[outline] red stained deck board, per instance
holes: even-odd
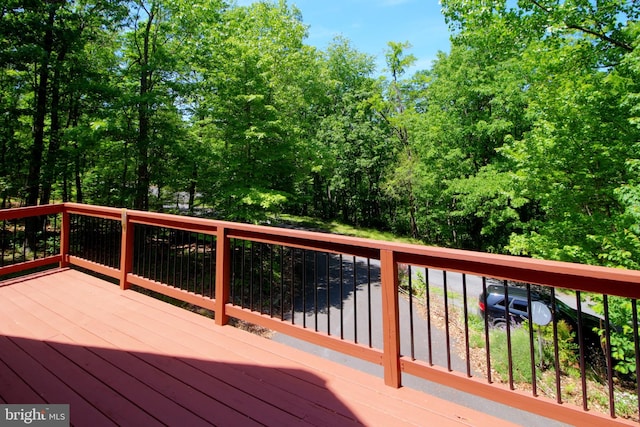
[[[153,417],[159,418],[162,422],[171,425],[201,425],[207,423],[206,419],[185,408],[180,401],[164,394],[140,378],[140,368],[130,363],[135,357],[126,352],[97,348],[87,348],[75,345],[58,344],[55,348],[77,363],[110,388],[117,390],[122,396]],[[162,385],[161,389],[174,390],[176,396],[185,396],[194,400],[198,397],[187,394],[189,388],[185,384],[166,375],[162,371],[156,370],[153,374]],[[111,363],[105,355],[111,352],[124,356],[123,361],[128,363],[118,366]]]
[[[150,425],[157,419],[172,426],[180,413],[182,424],[196,425],[209,421],[221,425],[249,425],[248,415],[267,425],[344,425],[353,422],[369,425],[508,425],[508,423],[410,389],[385,387],[380,379],[230,327],[217,327],[212,320],[132,291],[122,292],[118,286],[74,270],[65,269],[9,284],[0,283],[0,300],[11,299],[11,304],[0,304],[0,336],[0,354],[8,356],[0,361],[0,387],[11,384],[13,396],[29,396],[29,390],[36,389],[43,400],[52,403],[72,403],[72,419],[89,420],[90,413],[97,417],[94,399],[112,396],[98,405],[103,413],[122,405],[123,417],[129,421],[127,410],[131,410],[132,417],[151,417]],[[52,389],[24,370],[33,365],[51,381],[58,380],[61,393],[55,394],[66,401],[51,402]],[[42,354],[45,360],[60,363],[61,368],[50,372],[28,355],[25,360],[16,360],[15,352],[25,358],[23,347]],[[62,373],[87,373],[91,379],[76,379],[72,388],[62,380]],[[80,396],[73,388],[88,388],[88,394]],[[113,421],[102,414],[102,420],[96,425]],[[11,400],[0,391],[0,400]]]
[[[292,362],[301,368],[296,373],[296,380],[303,380],[323,388],[330,386],[332,390],[338,390],[348,396],[349,412],[355,412],[359,417],[379,422],[389,416],[397,420],[402,420],[407,423],[419,425],[428,417],[438,416],[458,424],[460,420],[479,422],[481,414],[422,393],[409,389],[401,389],[397,390],[385,387],[382,393],[375,391],[381,388],[381,379],[352,370],[346,367],[325,361],[319,366],[317,357],[288,348],[283,353],[283,347],[276,343],[264,339],[258,347],[245,342],[246,333],[230,328],[217,328],[215,336],[216,341],[222,335],[230,336],[235,340],[232,346],[228,345],[224,352],[235,352],[240,356],[251,354],[258,364],[271,367],[278,366],[289,366]],[[188,317],[192,321],[210,329],[213,321],[164,303],[160,308],[164,312],[180,318]],[[192,351],[204,350],[204,341],[208,341],[209,336],[214,337],[212,333],[196,340]],[[152,305],[154,301],[143,295],[129,292],[126,297],[141,300]],[[138,316],[137,325],[155,325]],[[368,384],[374,392],[363,394],[362,384]],[[140,316],[144,316],[158,310],[142,310]],[[170,334],[168,341],[164,341],[164,346],[168,346],[175,336]],[[184,341],[181,334],[181,345],[190,346],[189,342]],[[326,373],[326,377],[319,376],[318,368]],[[313,374],[309,374],[307,368],[317,368]],[[158,328],[151,327],[148,333],[154,333]],[[357,381],[350,381],[353,376],[358,376]],[[411,404],[411,410],[407,410],[407,403]],[[225,357],[218,352],[217,357]]]
[[[52,370],[57,377],[92,405],[120,425],[131,423],[137,425],[161,425],[160,420],[156,418],[149,412],[142,410],[137,401],[129,399],[121,394],[119,390],[125,390],[129,387],[136,387],[134,383],[121,384],[119,389],[112,389],[110,385],[95,377],[91,366],[87,366],[86,359],[77,354],[73,357],[63,354],[65,346],[58,343],[51,343],[39,341],[15,338],[11,339],[27,353],[36,358],[45,367]],[[71,413],[71,421],[74,422],[74,415]],[[83,352],[82,347],[77,347],[78,351]],[[147,388],[142,384],[143,389]]]
[[[109,330],[98,328],[93,328],[91,323],[87,324],[87,329],[75,325],[69,319],[76,317],[85,318],[82,313],[68,307],[58,321],[59,327],[78,340],[77,344],[90,347],[58,345],[62,352],[66,353],[106,384],[116,389],[151,414],[162,413],[164,422],[174,425],[180,424],[197,425],[207,420],[222,424],[230,420],[242,420],[243,424],[250,425],[250,419],[238,412],[196,391],[188,383],[194,379],[187,377],[179,380],[143,361],[150,356],[142,353],[119,351],[110,349],[118,340],[118,329],[113,324],[108,326]],[[171,364],[184,364],[175,358],[157,355],[153,355],[155,362],[166,360]],[[131,377],[115,366],[117,366],[133,374],[138,378]],[[109,337],[112,342],[105,341],[95,333]],[[51,295],[47,301],[54,301],[61,295]],[[49,294],[53,289],[40,289],[43,294]],[[126,343],[130,343],[128,336],[121,334]],[[41,311],[47,311],[48,307],[41,307]]]
[[[164,370],[182,369],[173,375],[185,376],[191,386],[198,382],[202,391],[211,390],[212,397],[228,406],[250,408],[252,417],[264,423],[289,423],[297,418],[309,421],[315,419],[318,425],[329,421],[333,418],[342,423],[348,420],[345,416],[336,415],[332,410],[326,410],[291,393],[286,396],[281,396],[283,404],[279,404],[277,408],[247,393],[254,394],[266,385],[244,374],[241,370],[252,369],[251,365],[240,366],[230,370],[230,364],[217,364],[217,368],[211,363],[200,360],[185,359],[179,364],[169,362]],[[137,312],[116,307],[116,314],[109,313],[108,307],[121,305],[123,301],[129,305],[135,302],[118,297],[112,298],[107,295],[101,298],[101,307],[93,310],[90,315],[99,320],[109,321],[111,331],[95,331],[106,336],[113,342],[119,341],[115,334],[121,330],[128,331],[135,330],[137,336],[154,337],[155,348],[162,347],[166,350],[182,350],[181,345],[175,340],[177,335],[182,342],[182,336],[169,325],[160,328],[161,334],[156,334],[152,328],[140,330],[140,320],[150,323],[148,319],[139,319]],[[49,301],[56,301],[62,304],[73,299],[76,305],[82,306],[91,303],[83,298],[76,297],[71,293],[67,295],[65,291],[56,290],[41,283],[29,284],[31,291],[40,293]],[[153,355],[140,353],[136,357],[148,360],[151,365],[167,362],[164,358],[158,358]],[[67,307],[63,316],[84,319],[86,315],[71,307]],[[202,404],[200,408],[205,408],[204,402],[191,400],[183,403],[187,405]],[[226,384],[240,381],[241,391]],[[213,415],[220,417],[225,411],[218,408]],[[197,339],[193,337],[192,342],[194,348],[201,344]],[[266,393],[264,400],[273,398],[273,394]],[[227,382],[219,380],[214,376],[226,377]],[[154,381],[154,376],[147,376],[145,381]],[[262,378],[268,370],[260,369]],[[314,394],[320,394],[324,390],[316,389]],[[209,327],[213,327],[213,322],[209,321]],[[207,377],[205,371],[209,371],[211,375]],[[236,370],[236,376],[229,372]],[[236,418],[240,415],[235,411]],[[183,396],[173,396],[177,399]],[[40,307],[46,311],[47,307]],[[86,334],[82,342],[87,339]],[[190,365],[198,367],[200,371]],[[123,340],[128,341],[125,335]],[[118,300],[119,304],[114,304]]]
[[[339,421],[345,422],[354,416],[353,412],[357,411],[356,415],[374,419],[379,422],[388,416],[386,408],[389,402],[386,396],[371,394],[364,396],[360,387],[352,387],[349,382],[341,384],[344,392],[352,396],[349,400],[349,407],[335,399],[334,394],[325,390],[326,381],[313,374],[309,374],[305,369],[273,371],[274,367],[289,367],[294,359],[286,360],[277,355],[272,358],[274,364],[261,364],[265,367],[257,371],[256,378],[264,383],[270,381],[276,386],[280,385],[294,394],[286,397],[292,405],[307,406],[312,403],[340,415]],[[149,310],[138,312],[119,312],[111,319],[113,323],[114,317],[122,316],[130,322],[128,328],[138,336],[144,336],[153,347],[163,347],[166,351],[177,352],[182,351],[185,347],[203,357],[214,355],[218,361],[234,350],[237,345],[245,346],[243,340],[233,341],[230,345],[222,346],[206,342],[205,338],[195,337],[188,341],[187,335],[178,331],[173,333],[171,324],[164,324],[160,327],[146,316]],[[227,360],[236,360],[240,357],[262,351],[254,348],[248,348]],[[433,414],[429,411],[423,411],[419,406],[416,410],[423,413],[410,422],[419,424],[427,416]],[[397,412],[395,417],[408,417],[407,411],[390,409]],[[281,356],[284,349],[287,353],[296,352],[288,347],[278,347]],[[213,336],[213,322],[208,320],[209,335]],[[247,363],[257,365],[253,359],[246,359]],[[389,422],[397,421],[397,418],[389,418]],[[301,403],[300,393],[305,397]],[[243,339],[249,338],[244,332]],[[250,389],[251,393],[255,393],[256,389]],[[281,360],[285,360],[284,366]]]
[[[138,336],[152,337],[156,348],[159,342],[165,351],[184,353],[185,345],[189,350],[189,354],[195,354],[202,358],[182,358],[183,363],[177,364],[170,360],[156,357],[152,354],[140,354],[136,356],[148,361],[150,365],[164,364],[163,370],[173,375],[189,378],[189,386],[196,387],[204,393],[212,393],[211,397],[230,405],[241,406],[251,408],[252,417],[264,422],[276,422],[280,418],[282,422],[289,422],[295,418],[315,421],[319,425],[334,420],[341,423],[349,422],[350,412],[344,410],[344,406],[336,404],[336,399],[324,389],[285,377],[270,367],[257,369],[250,359],[246,359],[247,364],[237,364],[237,358],[221,358],[221,353],[228,353],[227,348],[217,346],[211,351],[211,346],[197,336],[213,339],[212,329],[203,335],[200,327],[200,334],[187,333],[184,328],[174,328],[175,322],[169,323],[160,322],[165,316],[159,311],[160,316],[145,317],[136,311],[118,309],[116,314],[100,313],[94,310],[92,315],[101,320],[107,314],[111,327],[117,330],[135,330]],[[73,295],[53,294],[53,290],[36,285],[32,289],[46,293],[50,300],[70,300]],[[313,402],[299,396],[301,385],[312,389],[303,396],[313,396]],[[279,403],[277,409],[264,401],[276,398]],[[223,364],[206,361],[213,356],[218,360],[227,361]],[[228,384],[240,383],[241,390],[235,389]],[[113,341],[119,341],[111,332],[108,337]],[[213,321],[209,320],[208,328],[214,327]],[[153,325],[141,330],[140,325]],[[145,381],[153,381],[153,377],[146,377]],[[267,377],[273,382],[277,387],[268,382]],[[323,393],[330,397],[323,400]],[[101,307],[110,307],[108,303]],[[147,315],[150,310],[143,310]],[[193,325],[186,326],[192,329]]]
[[[35,391],[2,360],[0,360],[0,400],[4,403],[8,403],[10,398],[14,403],[34,403],[32,404],[46,403],[42,397]]]
[[[68,403],[73,409],[71,416],[72,421],[77,420],[95,420],[95,425],[113,426],[118,425],[90,404],[79,394],[27,353],[5,336],[0,336],[0,358],[11,367],[20,377],[37,391],[45,402],[54,404],[61,403]],[[16,403],[9,390],[7,400],[11,403]],[[22,403],[33,403],[31,402],[18,402]]]
[[[160,361],[165,361],[170,364],[182,363],[170,356],[118,350],[108,347],[108,343],[83,329],[77,329],[70,332],[86,347],[68,346],[67,352],[74,352],[79,348],[84,348],[92,354],[93,363],[104,363],[106,366],[91,366],[91,371],[104,382],[119,390],[127,397],[152,413],[162,413],[162,420],[170,425],[199,425],[205,421],[221,425],[230,420],[237,421],[242,420],[244,425],[252,425],[249,418],[243,414],[208,397],[194,389],[191,384],[192,377],[175,378],[162,369]],[[149,364],[143,360],[150,357],[154,363]],[[132,376],[122,378],[123,374]],[[89,341],[94,344],[88,346]]]

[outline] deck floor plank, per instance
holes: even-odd
[[[179,354],[186,347],[189,355],[194,354],[204,357],[215,355],[216,360],[228,362],[230,367],[240,359],[247,363],[235,369],[218,369],[209,363],[201,363],[200,359],[182,358],[185,363],[180,374],[173,375],[185,375],[189,368],[194,379],[189,385],[201,384],[200,390],[211,389],[211,385],[217,383],[219,387],[216,392],[223,400],[237,399],[226,403],[233,405],[242,402],[250,406],[259,419],[276,420],[281,410],[310,422],[314,420],[320,425],[335,418],[336,422],[344,423],[348,421],[348,413],[342,415],[343,405],[336,405],[332,394],[324,388],[310,384],[291,375],[285,376],[271,369],[262,369],[251,375],[252,368],[254,361],[241,355],[225,356],[229,351],[229,344],[221,343],[212,333],[200,334],[192,333],[193,324],[181,322],[176,323],[174,317],[166,321],[167,316],[161,311],[135,311],[128,309],[124,311],[120,309],[100,314],[100,309],[92,311],[91,316],[100,321],[99,325],[104,325],[103,320],[109,320],[111,331],[104,330],[99,334],[110,337],[111,342],[120,342],[127,337],[114,337],[118,330],[136,331],[136,335],[145,337],[154,348],[162,348]],[[54,293],[54,289],[42,288],[36,284],[33,289],[44,293],[51,300],[67,301],[73,298],[73,293],[65,295],[69,291]],[[239,393],[226,385],[237,381],[243,377],[243,385],[247,391]],[[278,411],[263,402],[275,398],[281,403]],[[116,300],[103,301],[102,307],[118,305]],[[308,389],[301,395],[313,397],[311,402],[308,398],[300,397],[300,387]],[[66,315],[73,314],[76,309],[69,307]],[[153,325],[141,331],[139,325]],[[89,303],[75,299],[80,306]],[[166,368],[178,368],[173,363]],[[212,321],[208,320],[208,328],[212,327]],[[247,393],[251,394],[254,399],[248,399]],[[177,328],[175,324],[187,326]],[[210,378],[204,378],[207,371]],[[288,414],[284,420],[290,419]],[[84,313],[76,316],[83,317]]]
[[[37,393],[19,376],[10,368],[4,360],[0,359],[0,398],[4,403],[8,403],[10,393],[11,399],[16,403],[31,403],[35,404],[46,403],[44,399]]]
[[[118,286],[72,269],[62,269],[23,279],[0,282],[0,379],[0,402],[19,403],[70,403],[73,424],[112,425],[332,425],[483,425],[495,427],[511,425],[506,422],[411,389],[386,387],[380,379],[231,327],[217,327],[213,320],[132,291],[121,291]]]
[[[38,392],[41,397],[46,403],[57,404],[67,403],[73,407],[72,422],[77,423],[84,421],[95,420],[95,425],[114,426],[118,425],[106,415],[94,407],[93,403],[86,400],[57,376],[17,345],[8,337],[0,336],[0,358],[8,365],[27,383]],[[11,403],[34,403],[32,402],[21,402],[12,396],[13,390],[7,390],[6,398]]]
[[[123,391],[129,398],[133,399],[149,413],[165,412],[168,416],[163,420],[172,425],[186,423],[190,425],[199,425],[205,420],[216,420],[221,424],[227,419],[238,419],[241,415],[237,411],[222,403],[215,404],[210,397],[197,392],[191,384],[194,378],[185,377],[177,379],[155,365],[166,362],[170,365],[183,363],[176,358],[153,357],[144,353],[110,350],[115,346],[124,343],[124,347],[132,347],[132,341],[129,335],[121,333],[120,330],[127,330],[129,324],[118,320],[116,316],[107,319],[110,323],[94,322],[96,314],[109,305],[103,304],[90,313],[86,313],[71,306],[67,307],[58,321],[72,338],[68,338],[65,342],[89,347],[86,355],[79,357],[76,350],[84,347],[64,346],[65,351],[76,353],[76,358],[86,363],[85,359],[90,358],[92,363],[109,362],[100,366],[90,366],[92,372],[110,386]],[[49,301],[59,300],[60,304],[72,299],[73,295],[66,295],[62,292],[54,293],[55,289],[47,289],[36,284],[33,289],[47,296]],[[116,366],[136,374],[136,378],[128,377],[121,378],[122,372]],[[84,319],[86,328],[77,326],[73,319]],[[133,347],[139,348],[145,344],[141,341],[133,342]],[[87,302],[76,298],[77,305],[86,306]],[[152,360],[149,364],[142,359],[150,357]],[[41,307],[41,311],[47,311],[48,307]],[[250,425],[251,420],[247,419],[245,425]],[[200,419],[194,418],[195,413]]]

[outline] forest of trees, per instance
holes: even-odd
[[[374,58],[357,51],[348,40],[337,38],[324,52],[305,43],[307,28],[299,11],[284,0],[241,6],[220,0],[3,0],[0,11],[0,191],[2,207],[69,201],[161,211],[179,192],[189,195],[189,206],[204,206],[218,218],[257,222],[271,214],[288,213],[341,221],[415,237],[428,244],[640,269],[640,2],[633,0],[441,0],[442,10],[452,34],[451,52],[441,52],[431,68],[408,75],[415,61],[409,44],[399,40],[386,45],[386,69],[377,71]]]

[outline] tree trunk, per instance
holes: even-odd
[[[27,183],[26,206],[33,206],[37,204],[38,200],[40,185],[40,176],[42,165],[42,159],[44,148],[44,135],[45,123],[47,112],[47,103],[49,72],[49,65],[51,54],[53,50],[53,30],[56,14],[56,6],[51,6],[48,15],[44,38],[43,48],[44,52],[39,72],[39,80],[36,95],[36,108],[33,125],[33,144],[31,148],[29,168],[27,179]],[[40,228],[40,218],[36,217],[32,217],[25,220],[25,248],[35,251],[37,243],[36,239],[37,233]]]
[[[150,47],[150,38],[154,17],[153,8],[149,15],[148,21],[143,36],[143,47],[142,56],[140,59],[140,83],[139,94],[140,98],[138,109],[139,128],[137,142],[138,165],[137,172],[136,194],[134,202],[135,209],[144,210],[148,210],[149,206],[149,188],[150,184],[149,167],[149,147],[150,119],[148,95],[151,89],[151,74],[149,61]]]
[[[50,201],[52,188],[55,177],[55,172],[60,142],[60,116],[59,112],[60,108],[60,88],[61,80],[60,76],[62,63],[64,61],[66,54],[64,46],[63,49],[58,55],[52,82],[51,109],[51,120],[50,137],[47,156],[45,164],[42,182],[42,191],[40,204],[48,204]]]
[[[78,150],[76,150],[74,169],[76,192],[76,199],[77,203],[83,203],[83,195],[81,179],[80,154]]]
[[[197,180],[198,175],[197,168],[197,164],[194,164],[193,167],[192,175],[192,179],[190,180],[189,193],[189,204],[188,208],[189,210],[189,214],[193,214],[194,212],[195,199]]]
[[[36,96],[36,110],[34,118],[33,131],[34,140],[31,148],[30,159],[30,163],[27,180],[27,190],[26,205],[31,206],[37,205],[40,186],[40,175],[42,164],[42,159],[44,148],[44,134],[45,122],[47,111],[47,98],[49,74],[49,65],[51,54],[53,50],[53,29],[56,13],[56,9],[51,6],[48,16],[43,45],[44,53],[39,72],[39,81]]]

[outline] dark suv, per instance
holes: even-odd
[[[499,327],[506,327],[507,306],[512,325],[517,324],[528,319],[528,299],[526,289],[511,287],[507,287],[508,299],[508,303],[505,299],[505,287],[500,285],[489,285],[486,289],[486,300],[484,292],[479,295],[479,307],[482,317],[487,319],[490,326]],[[541,301],[542,299],[539,294],[532,292],[531,295],[532,301]]]
[[[486,318],[490,325],[496,327],[506,327],[507,305],[511,325],[518,324],[529,318],[528,307],[528,297],[527,290],[523,288],[510,286],[507,287],[508,303],[505,297],[505,285],[489,285],[486,289],[486,301],[484,292],[479,295],[479,306],[481,315]],[[582,330],[585,341],[590,344],[599,343],[599,338],[595,330],[601,326],[601,319],[596,316],[583,312],[581,316]],[[556,316],[558,320],[565,320],[577,335],[578,315],[577,310],[556,298],[555,303]],[[553,304],[551,304],[551,297],[531,290],[531,302],[538,301],[545,303],[553,315]]]

